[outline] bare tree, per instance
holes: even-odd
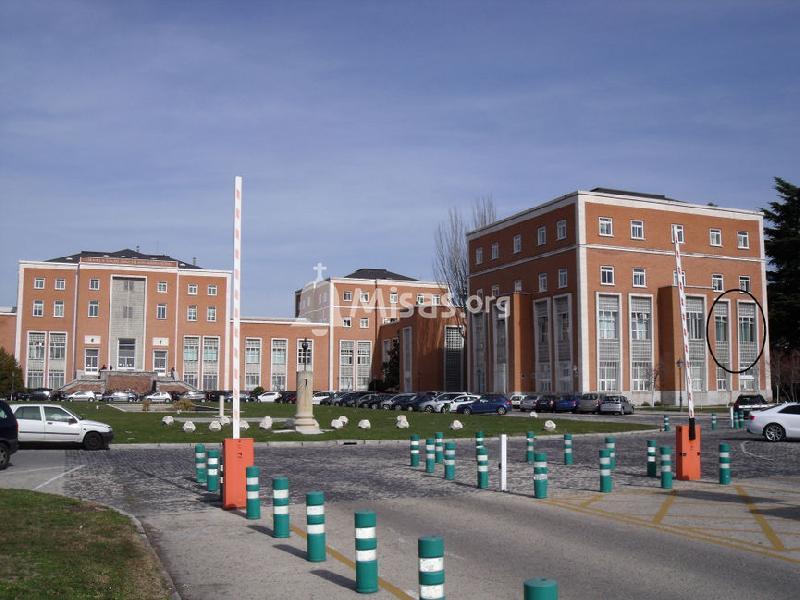
[[[660,361],[657,365],[649,367],[646,369],[647,384],[651,392],[651,406],[655,406],[655,401],[654,399],[656,390],[663,371],[663,365]]]

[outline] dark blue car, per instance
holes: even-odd
[[[512,409],[511,401],[501,394],[483,394],[477,401],[459,406],[456,410],[457,413],[461,413],[466,415],[473,414],[478,414],[495,413],[500,415],[504,415]]]
[[[569,394],[560,397],[556,402],[554,412],[576,412],[580,401],[580,396]]]

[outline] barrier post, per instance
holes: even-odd
[[[547,499],[548,483],[547,454],[536,452],[534,459],[534,497],[537,499]]]
[[[663,418],[663,431],[665,432],[669,432],[670,430],[670,422],[669,415],[664,415]]]
[[[647,440],[647,477],[657,477],[656,449],[657,444],[655,440]]]
[[[531,464],[533,463],[534,459],[535,437],[535,433],[532,431],[528,431],[526,438],[526,463]]]
[[[430,438],[427,438],[425,447],[426,451],[426,460],[425,464],[426,468],[426,473],[435,473],[435,446],[434,439]]]
[[[484,447],[484,433],[481,431],[476,431],[475,436],[476,459],[477,460],[480,448]]]
[[[616,438],[609,436],[605,438],[605,445],[609,452],[610,464],[610,468],[615,471],[616,465],[615,439]]]
[[[711,413],[711,429],[716,431],[717,427],[717,417],[715,413]]]
[[[378,581],[377,542],[376,531],[376,514],[371,511],[359,511],[354,514],[355,530],[356,578],[356,592],[361,593],[375,593],[379,590]]]
[[[668,446],[661,446],[660,449],[661,471],[661,489],[672,489],[673,475],[672,471],[671,448]]]
[[[204,444],[199,443],[195,445],[195,468],[196,482],[200,484],[205,484],[207,480],[206,449]]]
[[[415,434],[410,436],[410,467],[418,467],[420,463],[419,450],[419,435]]]
[[[480,489],[488,489],[489,482],[488,465],[488,453],[485,447],[481,447],[478,449],[477,470],[477,487]]]
[[[207,456],[208,463],[207,480],[207,492],[219,492],[219,449],[208,449]]]
[[[566,433],[568,434],[564,434],[564,465],[573,465],[573,450],[572,446],[573,442],[572,434]]]
[[[729,412],[730,428],[733,429],[735,428],[734,411],[733,405],[729,406]]]
[[[526,580],[524,583],[524,600],[558,600],[558,585],[555,580],[540,578]]]
[[[445,443],[444,462],[444,476],[445,480],[455,480],[455,462],[456,444],[452,440]]]
[[[261,519],[261,507],[259,495],[259,481],[260,469],[256,466],[248,466],[246,469],[246,518],[252,520]]]
[[[605,493],[610,493],[613,489],[613,482],[611,474],[610,459],[610,451],[604,448],[599,451],[600,475],[600,492]]]
[[[325,528],[324,495],[323,491],[315,491],[306,493],[307,535],[307,560],[310,562],[322,562],[326,560],[326,539]]]
[[[272,478],[273,490],[273,537],[278,538],[290,538],[289,491],[289,482],[287,477],[281,476],[276,476]]]
[[[444,460],[444,441],[442,432],[435,432],[435,464],[442,464]]]
[[[444,567],[444,543],[442,537],[423,537],[418,539],[418,551],[419,569],[418,573],[419,591],[419,598],[426,600],[444,600],[445,596],[444,591],[445,576]]]
[[[731,475],[730,468],[731,464],[730,451],[730,447],[728,443],[719,443],[719,484],[724,485],[731,485]]]

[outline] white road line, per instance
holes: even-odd
[[[740,443],[740,447],[743,452],[749,456],[755,458],[772,462],[775,462],[775,459],[762,456],[749,452],[744,446],[749,442],[745,441]]]
[[[86,465],[80,465],[73,468],[68,471],[64,472],[49,479],[43,483],[32,489],[34,490],[38,490],[46,486],[56,480],[67,475],[84,467]]]

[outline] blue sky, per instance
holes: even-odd
[[[797,143],[800,51],[796,31],[800,8],[797,2],[336,2],[25,2],[0,3],[0,304],[16,303],[16,265],[19,258],[45,259],[87,249],[112,250],[139,245],[144,252],[163,252],[210,267],[230,268],[233,176],[244,176],[243,312],[249,315],[290,316],[293,290],[315,276],[312,267],[319,260],[340,276],[360,267],[379,267],[430,279],[434,229],[449,209],[491,194],[501,217],[573,190],[604,186],[663,194],[690,201],[756,209],[773,199],[773,175],[800,183]]]

